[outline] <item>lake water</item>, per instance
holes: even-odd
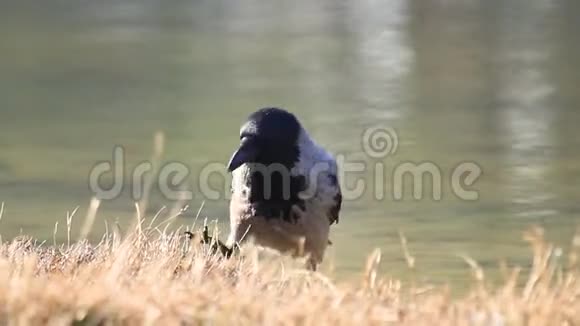
[[[164,0],[40,1],[3,0],[0,4],[0,198],[6,205],[0,231],[5,240],[23,232],[52,242],[55,221],[59,221],[58,241],[65,239],[65,213],[80,205],[74,228],[78,231],[92,195],[88,185],[91,168],[100,161],[111,160],[115,145],[124,147],[127,171],[152,157],[154,133],[161,131],[165,139],[162,158],[166,162],[181,162],[192,170],[187,189],[197,189],[180,223],[190,223],[204,200],[203,216],[227,222],[227,200],[209,200],[198,191],[198,172],[210,163],[225,163],[238,142],[238,129],[247,114],[262,106],[281,106],[295,113],[317,141],[348,160],[366,163],[366,172],[350,174],[343,181],[367,180],[367,192],[344,202],[340,224],[333,227],[328,257],[341,275],[357,275],[368,253],[377,247],[383,249],[383,271],[400,278],[408,275],[401,249],[398,230],[406,235],[420,275],[434,281],[468,280],[469,272],[457,254],[469,254],[490,270],[502,258],[513,264],[528,265],[528,249],[521,234],[531,223],[544,226],[550,239],[566,247],[580,219],[580,69],[580,2],[575,0],[355,1],[293,1],[284,3]],[[429,194],[416,201],[407,187],[401,200],[394,200],[393,172],[403,163],[429,162],[442,173],[442,199],[434,201]],[[104,231],[104,220],[127,225],[135,213],[128,182],[122,197],[101,203],[92,237]],[[376,125],[395,129],[399,146],[386,157],[373,158],[363,153],[363,131]],[[484,172],[469,189],[479,192],[477,201],[462,200],[451,191],[451,174],[460,162],[474,162]],[[377,200],[372,192],[376,163],[383,163],[385,197]],[[176,203],[153,191],[147,216],[164,206],[173,207]]]

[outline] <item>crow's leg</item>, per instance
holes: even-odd
[[[212,252],[216,252],[219,251],[224,257],[229,258],[233,253],[235,246],[229,247],[222,242],[218,239],[214,239],[213,237],[209,236],[208,228],[205,226],[202,233],[202,237],[200,241],[201,244],[210,244]],[[186,231],[185,233],[191,241],[195,237],[194,233],[190,232],[191,231]]]

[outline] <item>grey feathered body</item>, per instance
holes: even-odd
[[[324,253],[329,241],[330,224],[338,221],[338,214],[340,209],[342,198],[337,176],[337,166],[334,157],[311,139],[305,130],[301,128],[297,141],[299,156],[297,161],[291,169],[290,174],[293,180],[302,180],[301,190],[298,195],[299,200],[291,203],[291,211],[292,219],[284,218],[283,214],[278,215],[276,210],[263,210],[264,202],[252,202],[250,198],[255,186],[252,178],[253,168],[251,164],[245,164],[233,171],[232,188],[232,198],[230,204],[230,225],[231,229],[228,241],[229,246],[253,238],[256,244],[283,252],[288,252],[295,256],[309,256],[308,264],[314,267],[322,261]],[[288,202],[278,204],[284,207]]]

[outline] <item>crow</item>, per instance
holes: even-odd
[[[335,158],[311,138],[295,116],[286,110],[271,107],[260,109],[250,115],[240,130],[240,144],[228,163],[228,171],[232,173],[232,191],[230,205],[230,233],[226,246],[231,249],[252,237],[257,245],[273,249],[283,253],[289,253],[295,257],[306,257],[306,267],[313,270],[321,263],[327,246],[330,242],[329,237],[330,226],[334,223],[338,223],[342,200]]]

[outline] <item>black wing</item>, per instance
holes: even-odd
[[[331,225],[336,222],[338,225],[339,219],[339,214],[342,204],[342,196],[340,186],[337,178],[336,175],[330,175],[331,180],[331,184],[332,184],[336,187],[337,191],[337,192],[333,199],[334,201],[334,205],[330,208],[329,213],[329,221]]]

